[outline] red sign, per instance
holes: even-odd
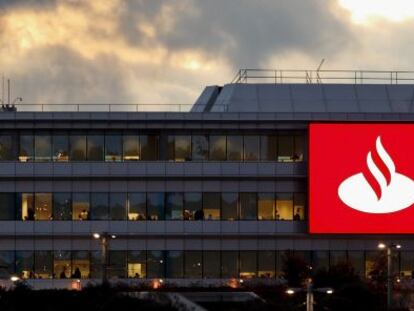
[[[312,123],[309,128],[309,219],[310,233],[376,233],[381,234],[414,233],[414,125],[408,124],[382,124],[374,123],[368,124]]]

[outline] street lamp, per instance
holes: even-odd
[[[289,295],[293,295],[297,292],[306,292],[306,310],[309,311],[313,311],[314,299],[313,293],[315,292],[319,292],[324,293],[329,295],[333,294],[334,290],[331,288],[313,288],[312,280],[310,277],[307,281],[307,283],[306,288],[288,288],[285,293]]]
[[[387,309],[391,309],[392,305],[392,289],[393,285],[392,266],[392,250],[395,249],[401,249],[402,245],[393,243],[388,244],[381,242],[378,244],[378,248],[382,250],[386,250],[387,252]]]
[[[107,275],[108,263],[109,255],[108,257],[109,243],[110,239],[115,239],[117,235],[106,233],[108,232],[106,232],[100,233],[93,233],[93,238],[98,240],[99,238],[101,245],[102,259],[102,284],[106,284],[108,282]]]

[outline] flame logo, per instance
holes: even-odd
[[[341,201],[351,208],[368,213],[389,213],[398,211],[406,208],[414,204],[414,181],[408,177],[397,172],[394,162],[389,154],[382,144],[380,135],[376,140],[375,149],[369,152],[367,156],[366,162],[368,170],[354,175],[344,180],[340,185],[338,189],[338,194]]]

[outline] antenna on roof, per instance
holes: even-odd
[[[2,75],[2,99],[0,100],[1,104],[1,108],[0,111],[15,111],[17,110],[15,105],[16,101],[20,101],[20,103],[23,99],[20,97],[15,98],[11,103],[11,92],[10,79],[7,79],[7,104],[5,101],[5,82],[4,75]]]
[[[322,83],[322,81],[320,77],[319,72],[323,64],[324,64],[325,58],[322,58],[322,59],[318,67],[317,68],[316,72],[317,78],[317,83]]]

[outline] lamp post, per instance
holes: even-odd
[[[110,239],[115,239],[117,235],[106,233],[108,232],[106,232],[100,233],[94,233],[92,238],[99,239],[101,244],[101,248],[102,274],[102,285],[107,284],[108,280],[107,275],[108,263],[109,255],[108,257],[109,243]]]
[[[401,245],[393,243],[387,244],[381,242],[378,244],[378,248],[382,250],[386,250],[387,260],[387,310],[391,309],[392,305],[392,296],[393,285],[392,264],[392,250],[395,249],[401,249]]]
[[[317,292],[325,293],[329,295],[333,294],[333,289],[331,288],[314,288],[313,285],[312,280],[310,277],[307,281],[306,288],[288,288],[285,292],[289,295],[293,295],[297,292],[301,292],[305,291],[306,293],[306,311],[313,311],[314,299],[314,295],[312,294],[316,291]]]

